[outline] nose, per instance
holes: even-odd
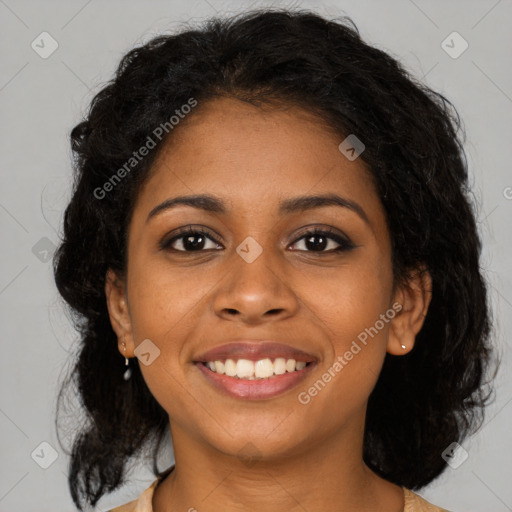
[[[218,289],[213,298],[213,307],[216,315],[226,320],[242,322],[248,324],[256,324],[285,319],[296,314],[299,305],[298,300],[290,286],[290,280],[283,270],[283,264],[278,264],[271,254],[271,250],[264,250],[258,258],[250,263],[241,258],[238,253],[234,253],[233,260],[228,263],[230,267],[226,276],[220,280]]]

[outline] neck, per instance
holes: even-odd
[[[329,512],[370,511],[402,512],[404,506],[403,489],[380,478],[365,465],[362,459],[362,425],[353,428],[344,429],[318,445],[299,448],[290,453],[277,456],[261,455],[250,458],[251,444],[246,445],[244,456],[228,455],[194,440],[184,431],[177,427],[171,428],[175,459],[175,469],[156,487],[153,498],[153,512],[173,512],[179,510],[207,512],[217,512],[220,508],[225,512],[238,512],[250,510],[254,512],[269,512],[286,510],[292,512]]]

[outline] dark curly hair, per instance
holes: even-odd
[[[354,23],[347,16],[329,21],[308,10],[254,10],[229,18],[212,18],[199,27],[186,27],[178,34],[160,35],[124,55],[113,79],[96,94],[84,119],[71,132],[75,177],[72,198],[64,214],[63,239],[54,256],[54,272],[57,289],[68,304],[80,338],[80,349],[72,370],[63,384],[58,397],[57,419],[63,392],[71,387],[80,398],[84,418],[73,440],[69,476],[72,499],[81,511],[85,502],[94,506],[102,496],[125,483],[127,463],[147,446],[152,446],[153,473],[158,477],[157,456],[168,427],[168,415],[151,394],[136,363],[130,381],[123,380],[124,369],[109,318],[104,290],[107,268],[124,277],[127,259],[126,236],[136,196],[164,142],[173,135],[172,130],[158,141],[156,148],[100,199],[97,191],[128,161],[154,131],[192,97],[200,105],[216,97],[231,97],[257,105],[289,105],[303,108],[318,115],[343,138],[353,133],[367,146],[361,157],[371,170],[390,230],[394,284],[405,281],[412,270],[424,267],[432,277],[432,301],[413,351],[399,358],[387,355],[378,381],[368,400],[363,459],[374,472],[391,482],[417,491],[442,473],[446,465],[440,453],[453,442],[460,442],[481,427],[484,408],[492,394],[487,376],[493,352],[490,342],[492,326],[486,286],[479,264],[481,246],[470,192],[461,119],[451,102],[412,77],[392,56],[363,42]]]

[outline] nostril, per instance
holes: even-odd
[[[283,310],[281,309],[271,309],[273,310],[269,310],[266,314],[270,316],[270,315],[274,315],[274,317],[277,313],[278,314]]]

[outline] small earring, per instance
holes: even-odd
[[[401,348],[405,350],[406,348],[406,346],[402,344],[401,347]]]
[[[126,370],[123,375],[124,380],[126,381],[130,379],[132,374],[132,370],[128,366],[129,366],[129,359],[125,357],[125,366],[126,366],[128,367]],[[123,349],[126,353],[126,343],[124,342],[122,342]]]

